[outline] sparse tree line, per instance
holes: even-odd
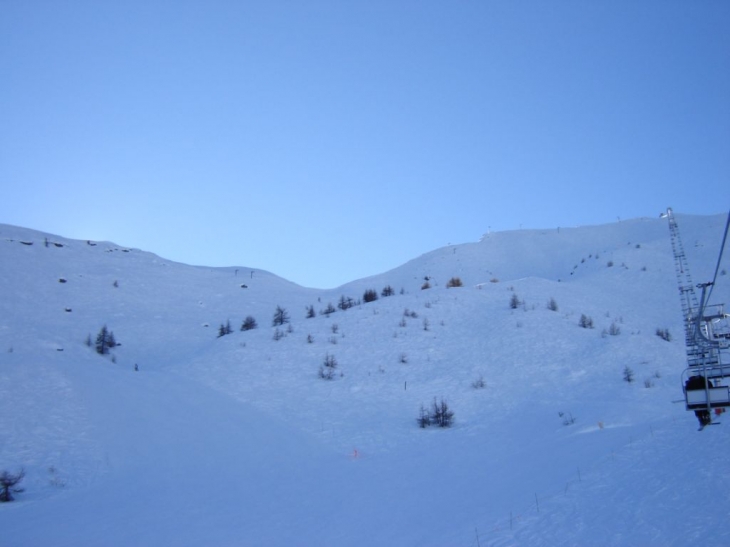
[[[386,285],[379,293],[373,289],[366,289],[361,299],[355,299],[349,296],[342,295],[338,301],[336,307],[330,302],[324,308],[319,311],[319,315],[329,316],[339,310],[344,311],[356,306],[376,301],[381,297],[389,297],[395,294],[394,288],[390,285]],[[277,306],[272,322],[272,326],[276,327],[281,326],[290,322],[290,317],[286,309],[279,306]],[[249,315],[243,321],[239,330],[244,331],[255,329],[258,325],[255,318]],[[225,322],[220,324],[217,336],[219,338],[234,332],[234,331],[229,319]],[[318,316],[314,305],[310,305],[305,308],[305,318],[309,319]],[[463,283],[459,277],[452,277],[447,284],[447,288],[462,287]],[[400,294],[405,294],[404,289],[401,289]],[[430,279],[427,275],[426,280]]]
[[[344,311],[353,307],[361,305],[363,302],[367,303],[375,301],[379,298],[377,291],[368,288],[364,293],[362,299],[354,299],[348,296],[342,295],[339,300],[336,308],[332,303],[328,303],[327,306],[320,311],[320,315],[328,316],[337,311],[337,309]],[[278,327],[290,323],[291,319],[287,310],[281,306],[277,306],[272,319],[272,327]],[[246,331],[254,329],[258,327],[256,319],[249,315],[243,321],[239,331]],[[218,330],[218,338],[232,333],[233,329],[229,319],[225,323],[221,323]],[[316,317],[317,313],[313,304],[306,307],[305,318],[309,319]],[[387,297],[394,295],[395,292],[392,286],[388,285],[380,291],[380,296]]]

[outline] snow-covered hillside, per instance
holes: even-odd
[[[685,364],[680,306],[666,218],[629,220],[611,225],[485,234],[480,242],[439,248],[384,274],[351,282],[335,290],[308,290],[253,266],[256,257],[242,257],[250,265],[233,268],[192,267],[108,242],[79,241],[0,224],[0,471],[25,469],[24,492],[0,506],[0,538],[13,546],[278,545],[396,546],[609,545],[727,545],[730,475],[724,466],[730,422],[698,433],[695,416],[683,409],[680,376]],[[713,275],[726,217],[676,215],[695,282],[708,281]],[[419,408],[444,400],[455,414],[452,428],[418,428]],[[105,324],[120,344],[103,357],[87,346]],[[730,276],[722,274],[712,300],[730,304]],[[319,376],[327,356],[338,362],[331,381]],[[291,322],[271,326],[277,305],[286,311]],[[256,320],[258,329],[239,330],[248,315]],[[655,335],[658,328],[670,330],[670,343]],[[578,326],[582,314],[593,321],[593,329]],[[624,367],[632,369],[636,382],[623,381]],[[219,327],[229,322],[233,332],[219,338]],[[370,303],[362,298],[368,289],[380,296]],[[337,304],[350,298],[355,305],[342,311]],[[459,278],[464,286],[447,288],[450,279]]]

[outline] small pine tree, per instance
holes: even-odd
[[[388,297],[394,295],[394,290],[390,285],[386,285],[381,292],[381,296],[386,297]]]
[[[510,299],[509,305],[511,309],[517,309],[520,305],[521,303],[516,293],[513,293]]]
[[[113,332],[107,329],[106,325],[104,325],[98,334],[96,338],[96,343],[95,347],[97,352],[101,355],[108,354],[111,348],[115,347],[117,344]]]
[[[375,301],[378,299],[378,295],[376,291],[371,289],[369,289],[364,292],[363,299],[364,302],[367,303]]]
[[[335,307],[331,304],[333,303],[328,303],[327,307],[321,312],[323,315],[328,316],[336,311]]]
[[[593,321],[591,317],[584,315],[586,314],[581,314],[581,316],[579,320],[579,326],[583,328],[593,328]]]
[[[551,310],[552,311],[558,311],[558,306],[556,300],[552,297],[551,297],[547,304],[547,309]]]
[[[273,318],[272,322],[272,326],[280,326],[289,323],[290,319],[287,310],[277,305]]]
[[[307,318],[314,318],[316,315],[313,304],[307,307],[306,319]]]

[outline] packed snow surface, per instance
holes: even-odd
[[[81,241],[0,224],[0,472],[25,470],[24,491],[0,506],[1,544],[17,546],[303,546],[718,545],[730,545],[730,471],[727,466],[730,422],[698,432],[695,416],[683,408],[680,374],[686,365],[681,310],[666,218],[630,220],[610,225],[486,234],[479,242],[440,248],[383,274],[327,290],[306,289],[255,267],[205,268],[171,262],[153,254],[107,242]],[[694,282],[710,281],[716,265],[725,217],[676,215]],[[419,411],[443,400],[455,414],[452,428],[418,427]],[[93,348],[96,336],[105,324],[120,344],[102,357]],[[715,303],[730,301],[727,257],[712,296]],[[320,377],[327,357],[337,362],[331,380]],[[272,326],[277,305],[287,313],[290,322]],[[247,315],[256,319],[256,329],[239,330]],[[595,328],[580,328],[581,315],[591,319]],[[669,343],[656,335],[656,329],[669,329]],[[379,296],[372,302],[363,299],[369,289]],[[461,280],[461,287],[447,287],[452,277]],[[636,381],[623,381],[627,366]],[[218,336],[229,321],[231,333]]]

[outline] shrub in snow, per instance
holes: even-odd
[[[521,303],[518,296],[514,293],[513,293],[510,299],[510,301],[509,305],[511,309],[517,309]]]
[[[311,305],[307,307],[306,319],[307,318],[314,318],[316,314],[315,313],[314,307],[315,306]]]
[[[671,336],[668,329],[664,328],[665,329],[657,328],[656,331],[656,335],[668,342],[672,341],[671,340]]]
[[[285,336],[285,335],[284,331],[283,331],[277,327],[274,332],[273,336],[273,340],[278,341]]]
[[[23,479],[25,474],[23,469],[16,474],[12,474],[7,471],[2,471],[0,474],[0,502],[9,502],[14,499],[12,495],[14,493],[20,493],[24,490],[16,487],[16,485]]]
[[[375,301],[378,299],[378,294],[375,290],[369,289],[364,292],[363,299],[363,301],[367,303]]]
[[[421,291],[422,290],[430,289],[431,287],[431,286],[428,280],[426,281],[425,281],[421,287]]]
[[[447,283],[447,288],[463,287],[462,286],[464,285],[459,277],[452,277]]]
[[[338,366],[337,361],[333,355],[327,354],[326,355],[322,365],[321,365],[319,369],[319,377],[328,380],[334,379],[335,371]]]
[[[407,356],[405,353],[401,353],[399,357],[399,362],[403,364],[407,364],[408,361]]]
[[[320,313],[323,315],[328,316],[336,311],[335,307],[331,304],[333,303],[328,303],[327,307]]]
[[[634,380],[634,374],[633,370],[629,367],[625,366],[623,370],[623,380],[627,382],[628,383],[632,383]]]
[[[49,482],[51,486],[58,487],[63,487],[66,485],[66,481],[59,477],[57,470],[54,466],[50,466],[48,469],[50,476]]]
[[[421,405],[417,422],[422,429],[431,425],[436,425],[443,428],[449,427],[453,424],[454,413],[449,407],[446,401],[442,399],[438,403],[435,397],[430,410],[428,412],[425,407]]]
[[[272,322],[272,326],[280,326],[284,324],[289,323],[290,319],[288,313],[285,309],[280,306],[277,306],[274,314]]]
[[[436,425],[443,428],[452,426],[454,413],[448,406],[447,402],[442,399],[437,403],[435,397],[432,406],[431,420]]]
[[[581,316],[579,320],[579,326],[583,328],[593,328],[593,321],[591,317],[584,315],[586,314],[581,314]]]
[[[382,291],[381,292],[381,296],[386,297],[388,297],[394,295],[394,289],[389,285],[385,287],[384,287]]]
[[[471,385],[475,389],[481,389],[486,387],[486,384],[484,379],[482,375],[480,375],[478,379],[474,380]]]
[[[558,311],[558,307],[557,303],[555,299],[551,297],[547,304],[547,309],[551,310],[552,311]]]
[[[242,331],[246,331],[251,330],[257,328],[257,324],[256,319],[249,315],[244,319],[240,329]]]
[[[219,328],[219,332],[218,337],[219,337],[230,334],[233,332],[231,325],[230,320],[227,320],[225,324],[221,324]]]
[[[419,427],[425,428],[431,425],[431,419],[430,414],[422,403],[419,410],[419,416],[417,420]]]
[[[614,321],[610,326],[607,333],[613,336],[616,336],[620,334],[621,330],[617,323]]]
[[[571,412],[568,412],[568,415],[564,415],[566,414],[562,412],[558,412],[559,416],[563,419],[562,423],[566,426],[571,425],[575,423],[576,419],[573,417]]]

